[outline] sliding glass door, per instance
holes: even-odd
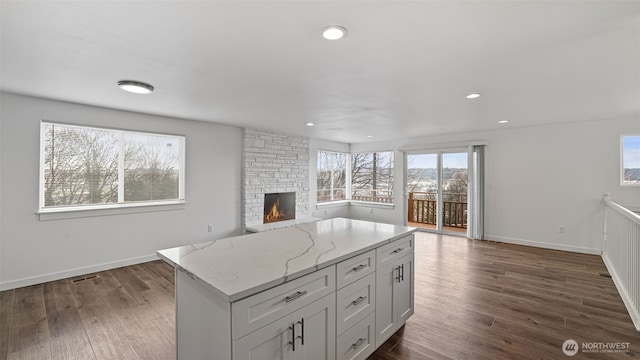
[[[473,166],[474,161],[470,161],[470,155],[476,157],[471,149],[455,149],[430,152],[407,154],[407,171],[406,180],[407,198],[407,222],[409,226],[415,226],[430,231],[442,233],[471,236],[468,232],[471,209],[469,199],[473,192],[474,187],[470,187],[470,176],[469,165]]]

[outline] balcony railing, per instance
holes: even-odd
[[[410,192],[408,203],[408,222],[436,225],[437,217],[437,193],[433,192]],[[442,216],[443,226],[465,229],[467,228],[467,193],[443,193]]]

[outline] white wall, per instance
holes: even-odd
[[[351,146],[351,152],[395,149],[422,145],[443,144],[479,140],[487,140],[488,144],[486,151],[486,173],[485,239],[587,253],[599,253],[602,247],[603,212],[601,202],[603,193],[610,192],[614,201],[625,204],[640,204],[640,187],[621,187],[619,178],[620,154],[620,135],[626,133],[640,133],[640,118],[599,121],[592,121],[516,129],[512,129],[507,126],[500,130],[423,138],[393,143],[378,143],[356,144]],[[406,223],[404,201],[396,191],[396,207],[392,210],[373,208],[373,215],[369,214],[370,209],[351,207],[350,217],[400,224]],[[396,172],[395,189],[404,189],[404,174]],[[402,157],[397,153],[396,163],[398,167],[403,165]],[[566,227],[566,233],[562,234],[558,232],[560,226]]]
[[[34,98],[0,92],[0,290],[156,259],[155,250],[238,234],[241,227],[241,163],[242,133],[240,128],[162,117]],[[41,119],[79,124],[186,135],[186,207],[180,210],[160,211],[58,220],[40,221],[38,216],[39,128]],[[214,232],[208,233],[208,224],[214,225]]]

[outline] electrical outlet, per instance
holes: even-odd
[[[558,232],[562,234],[565,233],[566,233],[566,227],[564,226],[559,226],[559,228]]]
[[[209,224],[208,227],[208,232],[213,232],[213,228],[214,228],[213,224]]]
[[[370,210],[370,214],[373,215],[374,211],[372,207]]]

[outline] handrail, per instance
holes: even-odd
[[[616,210],[638,224],[640,224],[640,215],[628,209],[623,206],[612,201],[605,196],[604,200],[603,201],[605,206],[609,207]]]

